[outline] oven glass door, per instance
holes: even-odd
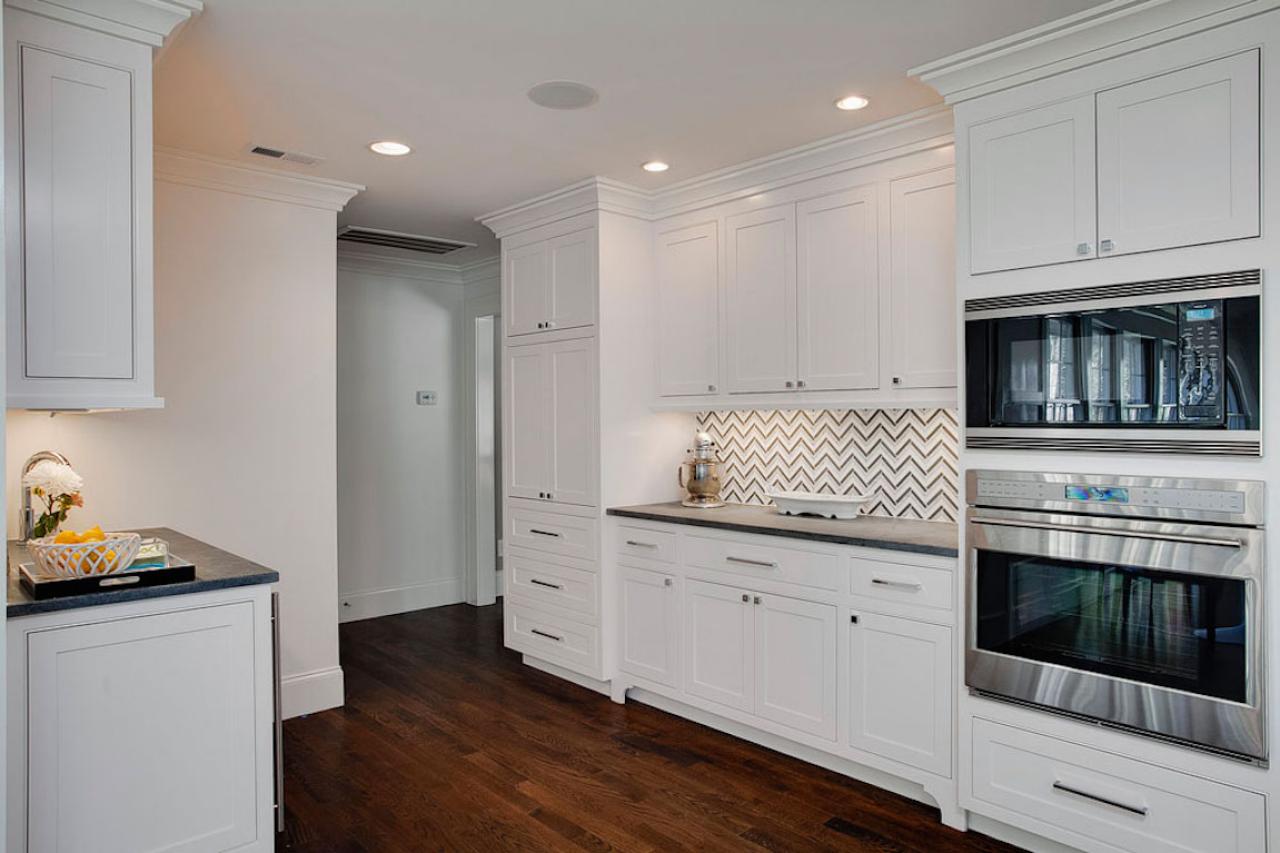
[[[980,650],[1241,703],[1247,701],[1248,598],[1245,579],[1159,570],[1117,562],[1093,562],[981,550],[975,551],[975,647]]]

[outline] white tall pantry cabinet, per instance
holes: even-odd
[[[4,5],[5,188],[7,309],[7,403],[10,408],[70,409],[155,407],[154,362],[152,162],[152,51],[176,25],[202,8],[199,0],[120,0],[90,16],[76,12],[71,4],[53,4],[29,0],[7,0]]]
[[[502,239],[504,519],[506,645],[524,653],[526,661],[602,685],[613,670],[613,631],[609,607],[618,580],[607,561],[603,516],[606,506],[667,500],[679,496],[674,471],[693,435],[693,419],[686,415],[652,412],[649,405],[656,393],[648,359],[655,347],[652,318],[653,228],[648,218],[629,214],[615,203],[608,185],[590,180],[554,198],[506,209],[482,220]]]

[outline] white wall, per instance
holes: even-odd
[[[466,586],[466,515],[463,423],[465,406],[462,370],[464,288],[458,271],[405,261],[374,263],[359,254],[341,252],[338,259],[338,572],[342,620],[361,619],[464,601]],[[414,398],[418,390],[436,390],[438,404],[418,407]]]
[[[336,312],[335,209],[271,200],[253,186],[262,175],[203,163],[196,170],[224,185],[246,184],[245,194],[159,180],[156,186],[156,360],[158,393],[167,399],[164,410],[56,416],[12,411],[7,416],[6,479],[9,507],[17,506],[18,469],[31,452],[47,448],[65,453],[85,479],[85,508],[73,512],[68,525],[79,528],[98,522],[108,529],[166,525],[280,571],[284,708],[288,717],[342,704],[337,631]],[[16,533],[16,513],[8,513],[9,534]]]

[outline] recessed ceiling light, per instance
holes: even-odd
[[[835,106],[841,110],[848,111],[859,110],[867,106],[869,102],[867,98],[857,95],[848,95],[835,101]]]
[[[412,149],[406,144],[394,141],[385,140],[371,143],[368,147],[375,153],[388,156],[402,156],[410,153]]]
[[[642,164],[642,168],[647,172],[656,173],[664,172],[669,169],[669,165],[665,162],[657,160],[653,160]]]
[[[546,108],[560,110],[575,110],[591,106],[599,100],[599,93],[588,85],[571,81],[548,81],[535,86],[528,91],[527,96],[533,103]]]

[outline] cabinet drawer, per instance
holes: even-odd
[[[846,583],[842,560],[836,555],[781,548],[744,542],[687,535],[684,541],[684,562],[692,566],[727,571],[758,579],[783,581],[811,587],[836,591],[842,589]]]
[[[597,555],[597,523],[595,519],[543,511],[508,503],[506,546],[523,547],[583,559],[593,560]]]
[[[676,560],[676,534],[644,528],[621,525],[618,528],[617,551],[620,556],[631,556],[673,564]]]
[[[1141,762],[980,719],[973,720],[973,797],[1015,814],[1005,816],[1017,824],[1069,844],[1092,850],[1119,850],[1154,853],[1172,850],[1225,853],[1265,850],[1265,800],[1262,795]]]
[[[509,549],[504,561],[505,575],[509,580],[506,592],[512,601],[555,606],[592,618],[597,616],[597,574],[557,563],[554,558],[544,559]]]
[[[536,658],[559,664],[591,677],[599,677],[599,633],[597,628],[536,610],[514,602],[505,605],[506,643],[508,647]]]
[[[852,557],[852,594],[859,596],[906,605],[950,611],[953,603],[953,574],[946,570],[862,559]]]

